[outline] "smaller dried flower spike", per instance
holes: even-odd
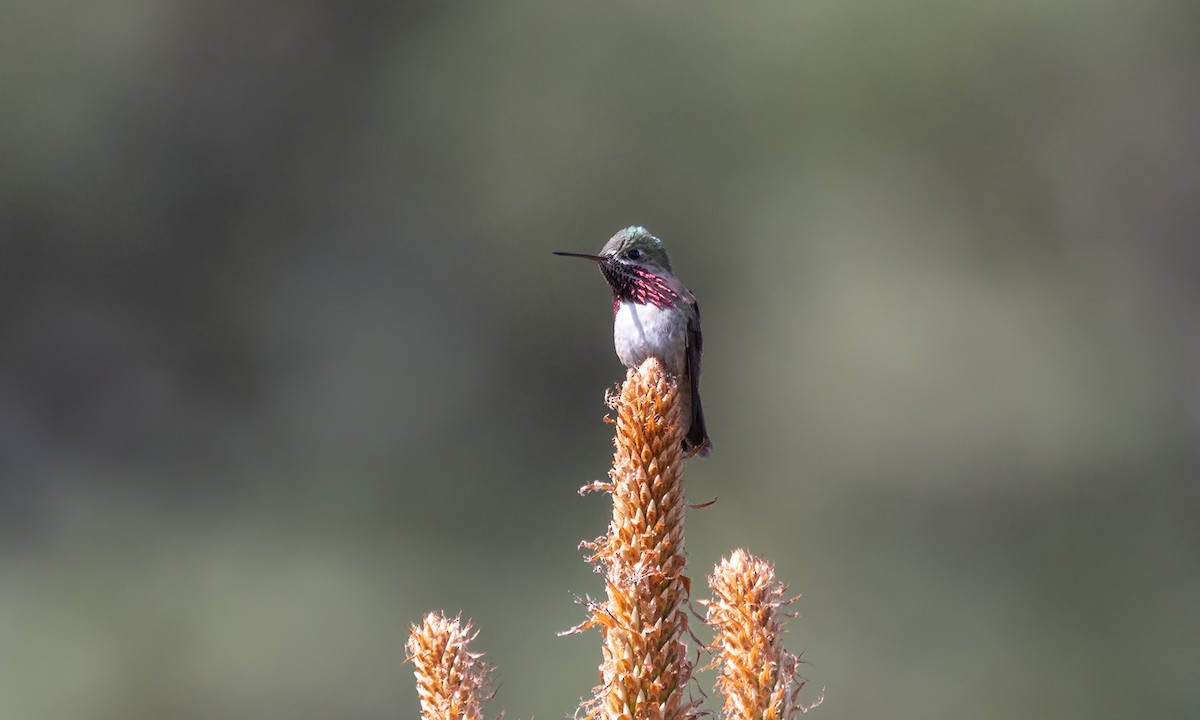
[[[416,665],[415,675],[423,720],[482,720],[482,706],[491,668],[482,662],[482,653],[471,652],[469,646],[478,634],[469,622],[463,623],[460,617],[450,619],[439,613],[432,612],[426,615],[422,624],[412,626],[407,644],[408,659]]]
[[[728,720],[784,720],[821,703],[820,699],[808,707],[799,704],[798,697],[805,681],[796,674],[800,659],[783,648],[781,607],[791,601],[784,599],[785,586],[776,580],[773,564],[739,549],[717,565],[708,581],[714,596],[707,603],[707,622],[714,630],[713,650],[716,656],[713,665],[721,668],[716,690],[724,696],[723,713]]]

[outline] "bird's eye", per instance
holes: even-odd
[[[626,252],[626,257],[630,259],[635,260],[641,257],[643,253],[641,249],[634,248]]]

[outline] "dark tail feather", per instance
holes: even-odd
[[[704,457],[709,457],[712,444],[708,436],[698,389],[698,382],[691,382],[691,420],[689,430],[682,443],[683,449],[688,456],[697,455]]]

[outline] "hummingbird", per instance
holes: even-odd
[[[596,255],[561,251],[553,254],[587,259],[596,262],[613,293],[614,343],[618,358],[628,368],[638,368],[649,356],[658,359],[667,371],[677,379],[683,401],[682,417],[687,419],[688,429],[682,443],[683,450],[690,455],[708,456],[712,444],[707,433],[699,392],[700,369],[703,345],[698,304],[694,296],[673,272],[668,255],[660,239],[643,227],[631,226],[616,233]]]

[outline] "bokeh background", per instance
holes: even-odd
[[[788,643],[809,661],[810,699],[826,687],[818,718],[1195,717],[1200,713],[1200,83],[1200,8],[1185,0],[850,3],[207,2],[6,2],[0,36],[0,719],[413,718],[418,706],[403,648],[408,626],[430,608],[465,613],[482,629],[477,645],[501,669],[493,709],[517,718],[564,718],[597,681],[598,636],[555,637],[585,616],[572,597],[603,592],[576,544],[604,532],[607,501],[575,491],[606,472],[611,450],[602,392],[623,376],[612,350],[608,293],[594,268],[550,255],[556,249],[595,251],[619,227],[642,223],[666,240],[678,271],[702,301],[706,345],[704,395],[716,452],[687,468],[691,500],[719,502],[688,517],[694,586],[723,554],[740,545],[771,558],[801,600]]]

